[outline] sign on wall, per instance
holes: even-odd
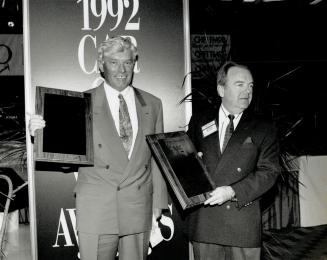
[[[219,68],[228,58],[230,54],[230,49],[231,45],[230,41],[230,35],[204,34],[191,34],[191,45],[192,73],[192,79],[195,80],[203,79],[208,77],[208,72],[211,71],[216,72]]]
[[[192,72],[192,106],[193,112],[198,112],[213,108],[217,105],[218,101],[216,78],[217,72],[220,67],[225,61],[230,59],[231,38],[230,35],[218,34],[191,34],[191,50]]]

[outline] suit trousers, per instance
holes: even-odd
[[[79,232],[78,234],[80,255],[80,260],[113,260],[117,259],[122,260],[146,260],[148,252],[149,244],[149,240],[150,232],[139,233],[130,235],[120,236],[116,234],[106,234],[102,235]],[[116,257],[118,251],[119,258]]]
[[[192,244],[193,245],[194,257],[195,260],[260,260],[261,248],[244,248],[238,247],[226,246],[215,244],[205,243],[201,243],[193,241]]]

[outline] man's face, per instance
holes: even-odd
[[[133,55],[131,50],[126,50],[123,52],[119,52],[105,56],[104,56],[102,65],[100,65],[100,69],[103,73],[106,81],[110,86],[119,91],[123,90],[130,85],[133,77],[134,64]]]
[[[253,89],[253,79],[250,71],[244,68],[236,67],[232,67],[228,70],[226,84],[225,86],[218,86],[218,93],[222,98],[222,102],[224,106],[230,113],[237,114],[243,112],[250,104],[252,99]]]

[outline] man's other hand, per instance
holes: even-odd
[[[211,197],[204,202],[204,205],[216,205],[216,204],[220,205],[232,199],[235,195],[235,193],[233,189],[229,186],[220,186],[222,187],[218,187],[210,193],[210,195]]]
[[[37,115],[35,114],[30,116],[29,125],[29,131],[31,136],[33,136],[35,135],[35,131],[39,129],[42,129],[46,126],[45,121],[41,115]]]

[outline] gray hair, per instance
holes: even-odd
[[[104,58],[104,56],[108,56],[113,53],[122,52],[126,50],[131,50],[133,55],[133,60],[136,61],[138,57],[138,52],[136,46],[134,45],[129,37],[115,36],[104,41],[99,45],[98,50],[98,62],[103,62]]]

